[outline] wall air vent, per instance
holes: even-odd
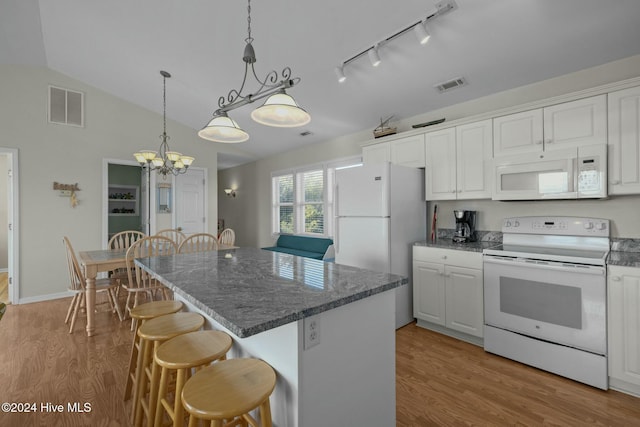
[[[49,123],[61,124],[80,127],[84,126],[84,94],[81,92],[74,91],[53,86],[49,86],[48,101],[48,119]]]
[[[434,86],[441,93],[443,93],[462,86],[466,85],[467,83],[463,76],[458,78],[452,79],[452,80],[440,83]]]

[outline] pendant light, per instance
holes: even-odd
[[[239,90],[231,89],[226,97],[222,96],[218,99],[218,109],[214,112],[213,117],[205,127],[197,133],[201,138],[217,142],[230,143],[236,143],[243,142],[249,139],[249,135],[232,119],[228,116],[228,112],[245,105],[261,99],[266,98],[266,102],[251,113],[252,119],[261,124],[276,127],[297,127],[307,125],[310,121],[310,115],[303,109],[296,102],[285,90],[294,86],[300,82],[301,78],[291,78],[291,68],[285,67],[280,76],[273,70],[267,74],[262,81],[258,78],[254,68],[256,60],[255,50],[252,45],[253,39],[251,35],[251,0],[248,0],[248,36],[245,40],[246,44],[244,49],[243,60],[245,64],[244,77]],[[258,89],[254,93],[242,94],[249,74],[253,75],[258,85]]]

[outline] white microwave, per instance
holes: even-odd
[[[495,179],[495,185],[492,200],[531,200],[593,198],[603,198],[607,196],[607,150],[606,143],[588,146],[562,149],[537,153],[531,153],[495,158],[493,167]]]

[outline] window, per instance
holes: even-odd
[[[277,234],[283,233],[292,234],[303,234],[332,237],[333,231],[333,199],[334,175],[336,168],[361,164],[361,159],[357,158],[332,163],[276,173],[272,177],[272,200],[273,208],[272,233]]]
[[[294,203],[293,175],[282,175],[273,178],[274,193],[273,197],[275,210],[275,216],[276,222],[274,231],[277,233],[294,233],[293,213]]]
[[[300,187],[302,191],[299,216],[303,223],[302,232],[310,234],[324,234],[324,205],[323,201],[324,197],[324,170],[315,170],[298,174],[301,181]]]

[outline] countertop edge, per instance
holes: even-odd
[[[361,300],[374,295],[391,290],[409,283],[408,278],[404,277],[373,289],[368,289],[315,307],[309,308],[284,316],[247,328],[241,328],[236,325],[180,288],[148,268],[148,267],[136,259],[135,263],[161,283],[199,309],[240,338],[246,338],[287,324],[308,317]]]

